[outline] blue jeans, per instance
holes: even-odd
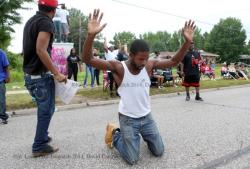
[[[118,150],[122,158],[127,162],[132,165],[136,163],[137,162],[139,158],[140,142],[140,134],[144,140],[147,144],[149,149],[155,157],[156,156],[160,156],[162,155],[164,151],[164,147],[161,136],[160,135],[155,122],[153,119],[151,114],[149,114],[143,117],[139,118],[133,118],[123,115],[119,114],[120,130],[121,131],[118,130],[114,133],[113,138],[113,143],[114,147]]]
[[[35,137],[34,142],[32,147],[32,151],[35,152],[43,150],[48,146],[48,131],[49,125],[55,109],[55,86],[53,76],[50,74],[44,74],[39,78],[35,78],[30,75],[25,75],[25,85],[29,92],[31,96],[35,98],[37,106],[37,124]]]
[[[91,78],[91,87],[94,87],[94,70],[92,66],[90,65],[86,65],[85,77],[83,85],[86,86],[87,84],[88,77],[88,73],[90,72]]]
[[[6,114],[6,91],[5,82],[0,82],[0,119],[5,120],[9,119],[8,118],[8,114]]]
[[[61,28],[61,21],[54,21],[55,31],[55,36],[56,42],[61,42],[62,31]]]

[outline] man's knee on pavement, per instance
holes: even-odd
[[[158,146],[154,149],[156,150],[151,151],[154,156],[159,157],[163,155],[164,151],[164,146],[162,145],[163,146]]]
[[[123,141],[125,142],[123,142],[125,146],[124,149],[125,150],[124,153],[125,157],[124,155],[123,157],[128,164],[132,165],[136,164],[139,159],[139,150],[140,146],[139,142],[133,142],[133,138],[130,134],[128,135],[124,134],[126,135],[123,135]]]
[[[139,159],[139,154],[133,157],[129,157],[126,159],[125,160],[128,164],[133,165],[137,163]]]
[[[154,156],[159,157],[163,155],[164,151],[164,145],[162,141],[161,142],[161,138],[160,140],[152,144],[148,143],[148,147],[150,151],[151,151]]]

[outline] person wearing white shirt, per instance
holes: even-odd
[[[55,15],[53,19],[53,22],[55,26],[55,38],[56,42],[61,42],[62,29],[61,20],[61,9],[57,8],[56,11]]]
[[[114,51],[114,46],[113,46],[109,44],[108,46],[106,38],[104,38],[104,44],[105,58],[107,61],[116,60],[118,52],[115,49]],[[110,96],[113,97],[114,95],[113,90],[113,86],[115,82],[115,89],[116,87],[115,92],[118,97],[120,95],[117,93],[117,89],[118,87],[114,79],[113,75],[111,71],[107,70],[109,82],[110,83],[109,88],[110,86]]]
[[[62,32],[62,40],[63,42],[67,42],[68,34],[70,33],[69,28],[69,24],[70,26],[69,21],[69,14],[68,10],[66,10],[65,4],[62,4],[61,7],[60,14],[61,18]]]

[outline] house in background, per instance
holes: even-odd
[[[220,57],[219,56],[219,55],[212,53],[207,52],[202,50],[199,50],[200,53],[203,58],[206,62],[207,63],[216,63],[216,58]]]
[[[203,59],[206,60],[207,64],[209,62],[214,62],[214,63],[216,62],[216,58],[220,57],[219,56],[219,55],[211,53],[201,50],[199,50],[200,53]],[[163,51],[159,54],[158,58],[162,59],[166,59],[170,57],[172,57],[177,53],[175,52]]]
[[[247,63],[245,64],[250,64],[250,55],[240,55],[240,62]]]

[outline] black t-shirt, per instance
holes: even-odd
[[[39,32],[47,32],[51,33],[49,44],[47,50],[50,56],[51,52],[53,40],[53,35],[55,30],[54,25],[52,19],[48,17],[45,13],[38,11],[33,17],[28,20],[24,28],[23,35],[23,56],[24,54],[23,68],[24,72],[33,75],[37,75],[48,71],[46,67],[44,66],[36,52],[36,43],[38,36]]]
[[[128,56],[120,52],[117,54],[117,60],[120,61],[126,61],[128,58]]]
[[[201,60],[200,55],[198,52],[194,51],[188,51],[188,52],[185,56],[182,62],[183,62],[184,66],[184,70],[183,70],[186,76],[187,75],[199,75],[199,67],[198,63],[196,64],[192,63],[192,56],[194,60],[195,59]]]
[[[77,64],[80,60],[80,58],[78,56],[74,55],[69,55],[67,59],[69,69],[70,68],[77,68],[78,67]]]

